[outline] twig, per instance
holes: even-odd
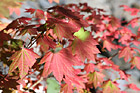
[[[120,52],[118,52],[108,58],[110,60],[118,54]]]
[[[41,82],[43,79],[43,77],[41,77],[38,81],[28,88],[28,90],[31,89]]]

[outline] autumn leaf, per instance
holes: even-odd
[[[133,57],[133,52],[130,47],[124,47],[121,51],[120,49],[119,58],[124,57],[125,62],[129,61],[127,60]]]
[[[128,85],[128,87],[134,90],[139,91],[140,91],[140,88],[136,86],[138,85],[132,83]]]
[[[73,33],[79,30],[77,29],[72,25],[66,22],[58,21],[56,22],[55,23],[55,27],[53,33],[54,31],[54,35],[55,33],[57,37],[58,35],[58,38],[62,40],[63,36],[65,38],[67,38],[73,39]]]
[[[134,16],[138,14],[140,10],[140,9],[134,8],[130,8],[129,6],[125,5],[121,5],[119,6],[124,8],[124,11],[130,12],[132,16]]]
[[[130,75],[125,73],[125,72],[120,70],[119,72],[120,76],[121,79],[125,79],[127,82]]]
[[[101,66],[104,66],[99,69],[101,70],[101,68],[104,68],[103,71],[105,68],[104,69],[105,65],[106,65],[107,69],[111,68],[112,69],[116,71],[119,71],[119,66],[115,64],[114,63],[114,62],[107,58],[101,58],[102,61],[106,63],[103,65]]]
[[[14,20],[9,24],[8,25],[4,30],[14,29],[18,29],[22,24],[22,26],[25,25],[29,24],[29,23],[31,20],[31,18],[25,17],[22,17],[18,18]]]
[[[85,63],[85,68],[83,69],[87,72],[85,73],[94,72],[94,69],[97,67],[92,63],[87,63],[86,65]]]
[[[136,56],[132,58],[130,62],[132,66],[131,68],[135,67],[136,66],[140,71],[140,57]]]
[[[61,82],[62,79],[64,75],[71,76],[76,76],[76,72],[78,72],[71,66],[78,64],[79,64],[78,61],[71,53],[68,49],[63,49],[58,52],[54,53],[50,52],[46,53],[44,57],[41,59],[40,64],[44,63],[45,62],[43,73],[43,75],[42,73],[43,77],[47,77],[52,71],[53,73],[53,74],[58,81]]]
[[[37,44],[40,45],[41,50],[46,53],[47,52],[49,48],[54,48],[56,45],[55,41],[54,43],[52,39],[45,35],[42,37],[41,37],[37,40]]]
[[[12,60],[12,62],[9,68],[9,74],[12,72],[18,67],[20,73],[19,73],[21,80],[28,72],[29,68],[31,68],[34,64],[36,62],[36,58],[39,58],[39,56],[31,50],[30,49],[22,48],[21,50],[14,53],[9,60]]]
[[[88,77],[89,79],[88,84],[94,83],[93,84],[95,88],[96,88],[100,86],[101,86],[102,82],[103,84],[104,79],[102,79],[106,76],[100,72],[94,71],[96,72],[90,73],[89,72]]]
[[[80,15],[76,12],[72,12],[70,9],[64,8],[60,6],[58,6],[57,8],[56,6],[56,11],[60,14],[65,16],[71,19],[76,20],[80,20]]]
[[[68,85],[69,84],[62,84],[61,87],[61,92],[64,93],[72,93],[72,91],[73,87]]]
[[[93,61],[95,61],[95,54],[96,54],[100,53],[97,47],[95,46],[99,44],[93,39],[91,35],[89,35],[89,33],[85,31],[84,33],[82,29],[81,28],[78,32],[74,33],[77,38],[73,41],[72,46],[72,50],[73,54],[76,54],[79,58],[80,60],[85,61],[85,58],[87,58]]]
[[[102,86],[103,90],[103,93],[121,93],[120,90],[116,85],[116,84],[109,80],[110,81],[105,82]]]
[[[83,18],[84,15],[80,15],[80,13],[75,11],[76,12],[74,12],[67,8],[62,8],[64,7],[57,6],[56,9],[57,12],[62,15],[68,18],[69,18],[69,22],[71,25],[72,23],[74,27],[79,28],[84,27],[88,27],[89,25]]]
[[[29,8],[28,10],[27,8],[25,12],[32,14],[34,14],[34,16],[32,17],[43,19],[45,18],[44,13],[44,11],[39,9],[37,9]]]
[[[117,49],[117,45],[113,44],[112,42],[108,40],[104,40],[103,43],[103,48],[105,48],[109,51],[111,51],[111,49]]]

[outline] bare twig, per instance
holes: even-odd
[[[41,82],[43,79],[43,77],[41,77],[38,81],[28,88],[28,90],[31,89]]]

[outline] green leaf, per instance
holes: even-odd
[[[48,78],[47,81],[47,93],[59,93],[60,91],[60,86],[58,82],[53,78]]]
[[[90,34],[90,32],[86,31],[84,31],[83,26],[79,31],[74,33],[74,36],[78,37],[79,39],[83,41],[87,39],[87,38]]]

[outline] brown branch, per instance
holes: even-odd
[[[118,52],[108,58],[110,60],[114,57],[119,54],[119,50]]]

